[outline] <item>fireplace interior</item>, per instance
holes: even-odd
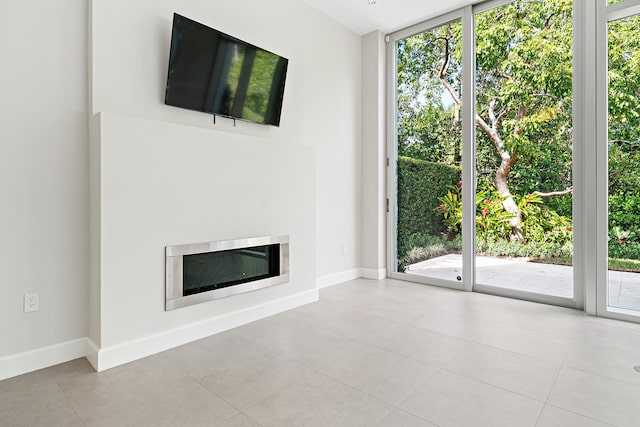
[[[289,241],[288,236],[276,236],[182,245],[166,247],[166,310],[172,309],[287,282],[288,276]]]

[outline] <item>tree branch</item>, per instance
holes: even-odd
[[[514,135],[517,136],[521,134],[521,132],[520,123],[525,116],[526,114],[526,107],[522,106],[519,106],[518,111],[516,118],[516,126],[514,130]]]
[[[545,22],[544,28],[547,29],[551,28],[550,27],[550,22],[552,18],[555,14],[555,12],[549,15]]]
[[[570,187],[565,190],[562,191],[544,192],[535,191],[532,193],[541,197],[545,197],[560,196],[572,193],[574,187]]]

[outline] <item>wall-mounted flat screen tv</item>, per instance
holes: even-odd
[[[174,13],[165,101],[165,104],[178,107],[269,125],[279,126],[288,64],[287,59],[182,16]]]

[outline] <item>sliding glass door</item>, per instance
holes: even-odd
[[[606,148],[606,166],[607,238],[607,278],[600,286],[606,287],[600,309],[606,314],[612,313],[619,316],[640,316],[640,17],[636,6],[625,7],[625,3],[616,2],[615,6],[607,7],[606,39],[607,59],[607,111],[600,114],[606,114]]]
[[[462,81],[462,24],[460,16],[449,16],[415,33],[399,39],[395,45],[396,67],[396,135],[394,149],[397,203],[396,254],[394,261],[396,271],[410,276],[415,280],[443,284],[459,284],[462,280],[462,141],[461,93]]]
[[[640,0],[597,0],[572,4],[572,0],[487,0],[388,36],[389,76],[389,208],[390,246],[388,264],[392,277],[586,309],[587,313],[635,321],[640,320],[640,73]]]
[[[394,250],[390,258],[392,277],[575,306],[572,260],[573,255],[572,190],[572,0],[520,0],[487,2],[394,34],[391,53],[393,59],[393,144],[390,151],[390,177]]]
[[[572,0],[520,0],[493,7],[489,2],[475,11],[476,170],[477,174],[476,199],[476,289],[502,294],[521,295],[536,299],[544,296],[573,299],[572,149],[573,145],[572,104]]]

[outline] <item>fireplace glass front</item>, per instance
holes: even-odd
[[[278,276],[280,263],[279,258],[280,253],[278,244],[260,246],[188,255],[183,256],[183,295],[190,295],[267,278]]]

